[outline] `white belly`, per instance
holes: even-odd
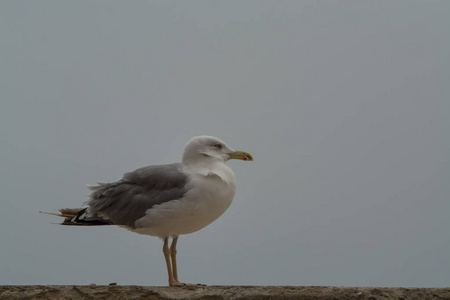
[[[219,176],[213,175],[207,176],[197,175],[192,178],[188,185],[189,190],[183,198],[177,200],[173,200],[153,207],[147,211],[144,217],[136,221],[136,228],[131,230],[137,233],[161,237],[161,238],[170,237],[191,233],[200,230],[214,221],[226,211],[232,202],[235,192],[234,175],[229,182],[223,181]]]

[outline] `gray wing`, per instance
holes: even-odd
[[[89,208],[89,214],[94,215],[98,214],[108,218],[115,225],[125,225],[135,229],[135,221],[143,217],[146,211],[155,205],[176,199],[182,198],[187,191],[186,188],[187,174],[183,172],[181,164],[170,164],[144,167],[128,173],[124,174],[123,179],[112,183],[98,183],[98,185],[90,187],[92,191],[88,202]]]

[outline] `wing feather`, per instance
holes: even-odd
[[[187,174],[184,172],[181,164],[170,164],[144,167],[125,174],[121,180],[111,183],[98,183],[98,185],[89,187],[92,191],[88,203],[88,211],[90,215],[98,215],[109,218],[114,225],[125,225],[132,228],[135,228],[135,221],[143,217],[148,209],[152,208],[155,205],[182,198],[187,191],[186,188]]]

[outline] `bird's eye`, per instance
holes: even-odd
[[[223,146],[219,143],[218,143],[214,145],[215,148],[220,150],[222,147]]]

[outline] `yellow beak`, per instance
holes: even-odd
[[[237,159],[247,161],[253,161],[253,158],[251,154],[247,152],[241,151],[234,151],[234,152],[227,154],[229,155],[229,159]]]

